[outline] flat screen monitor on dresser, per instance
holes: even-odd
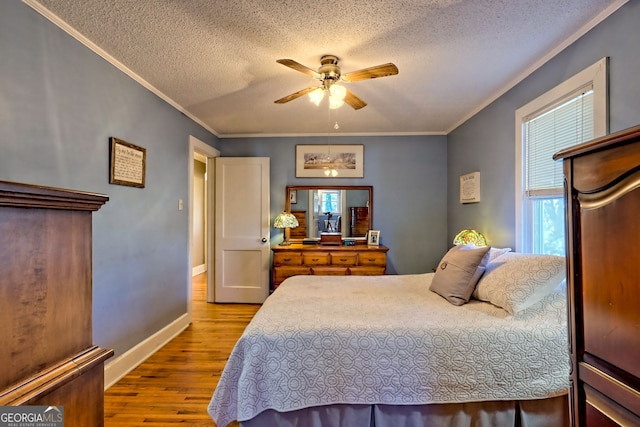
[[[319,239],[322,233],[339,233],[344,238],[364,239],[368,230],[372,228],[373,186],[286,186],[286,205],[285,210],[295,215],[299,221],[299,226],[285,231],[289,240],[294,242],[306,239]]]

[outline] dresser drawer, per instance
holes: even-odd
[[[354,266],[357,264],[357,253],[348,253],[331,253],[330,255],[331,261],[331,265]]]
[[[313,275],[342,276],[349,274],[349,268],[345,266],[345,267],[320,266],[318,267],[312,267],[311,270]]]
[[[372,266],[360,266],[356,267],[349,267],[350,273],[352,275],[368,276],[373,275],[384,275],[386,271],[386,267]]]
[[[283,267],[277,267],[273,269],[273,280],[274,284],[279,284],[287,278],[298,275],[307,275],[311,274],[311,268],[302,266],[298,267],[292,267],[287,266]]]
[[[285,246],[278,246],[273,248],[272,284],[274,289],[278,287],[280,283],[289,277],[299,275],[312,275],[335,276],[358,275],[363,276],[382,275],[386,274],[386,252],[388,248],[382,245],[378,247],[371,247],[363,245],[349,246],[341,246],[305,245],[297,243]]]
[[[274,253],[273,258],[273,266],[299,266],[303,264],[303,258],[302,253]]]
[[[362,252],[358,254],[358,266],[386,266],[386,254],[382,252]]]
[[[330,263],[330,257],[329,253],[323,252],[312,252],[308,253],[303,253],[303,261],[304,265],[308,266],[329,265]]]

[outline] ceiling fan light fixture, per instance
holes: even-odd
[[[316,88],[318,89],[314,90],[308,94],[310,101],[318,107],[320,103],[324,97],[324,92],[323,88]]]
[[[344,100],[342,99],[337,98],[333,96],[330,96],[329,99],[329,106],[331,109],[335,109],[340,108],[343,104],[344,106]]]
[[[329,88],[330,96],[329,100],[331,109],[336,109],[344,105],[344,100],[346,96],[347,90],[344,86],[338,85],[333,83]]]
[[[331,85],[329,90],[330,90],[331,97],[336,98],[342,101],[345,98],[347,91],[345,87],[340,85],[334,84],[332,85]]]
[[[321,57],[321,67],[316,71],[291,59],[280,59],[276,61],[281,64],[320,81],[322,87],[309,87],[279,99],[273,102],[279,104],[283,104],[298,98],[308,93],[313,103],[318,107],[324,96],[324,93],[314,93],[319,92],[330,91],[330,98],[338,98],[339,100],[330,101],[330,108],[334,109],[340,107],[345,103],[352,107],[355,111],[365,107],[367,103],[340,85],[334,83],[343,82],[347,83],[382,77],[391,76],[398,74],[398,69],[394,64],[388,63],[342,74],[338,62],[338,57],[334,55],[325,55]]]

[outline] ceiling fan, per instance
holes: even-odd
[[[367,103],[342,86],[333,84],[340,82],[346,83],[382,77],[390,76],[398,74],[398,69],[393,63],[389,63],[342,74],[338,63],[338,57],[334,55],[325,55],[320,58],[321,65],[317,71],[307,67],[291,59],[280,59],[276,62],[319,80],[321,84],[318,86],[314,86],[306,88],[277,100],[273,102],[279,104],[283,104],[298,98],[308,93],[317,106],[326,92],[329,92],[330,96],[331,107],[336,108],[343,104],[342,102],[346,103],[356,110],[366,107]]]

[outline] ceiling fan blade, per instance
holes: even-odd
[[[277,62],[288,67],[307,75],[313,77],[317,79],[321,79],[321,75],[317,72],[291,59],[280,59],[275,62]]]
[[[365,107],[368,104],[351,92],[352,91],[347,90],[345,95],[344,102],[346,103],[353,108],[353,109],[358,110]]]
[[[279,104],[283,104],[298,98],[315,90],[319,88],[320,87],[314,86],[316,87],[309,87],[301,90],[289,95],[275,101],[273,102]]]
[[[389,63],[347,73],[341,76],[341,79],[346,82],[354,82],[363,80],[376,78],[390,76],[398,74],[398,68],[392,63]]]

